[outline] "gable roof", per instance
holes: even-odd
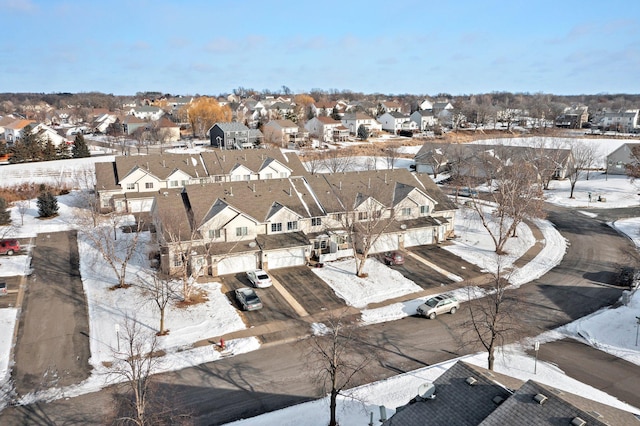
[[[115,158],[116,178],[119,182],[137,168],[144,170],[156,177],[164,180],[177,170],[181,170],[193,178],[207,177],[208,174],[201,159],[200,155],[194,154],[173,154],[165,153],[160,154],[141,156],[119,156]]]
[[[250,129],[242,123],[238,122],[218,122],[213,125],[212,128],[217,126],[218,127],[224,132],[235,131],[247,131]]]
[[[332,118],[328,116],[317,116],[319,117],[314,117],[324,125],[339,125],[342,123],[341,122]]]
[[[511,394],[510,390],[496,380],[495,376],[490,376],[475,366],[459,361],[451,367],[433,382],[435,389],[435,398],[413,398],[408,405],[398,411],[382,425],[388,426],[457,425],[478,425],[499,406],[493,400],[498,397],[505,401]],[[467,380],[471,377],[475,382],[471,385]]]
[[[5,125],[5,129],[9,129],[18,130],[24,129],[27,126],[32,125],[37,122],[33,120],[19,119],[15,120],[10,123]]]

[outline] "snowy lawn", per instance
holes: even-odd
[[[336,295],[344,299],[347,304],[359,308],[364,308],[370,303],[380,302],[407,294],[422,291],[422,288],[403,276],[400,272],[390,269],[374,258],[370,258],[365,262],[364,272],[369,275],[364,278],[356,277],[355,272],[355,259],[350,259],[326,263],[323,268],[316,268],[312,270],[335,291]]]

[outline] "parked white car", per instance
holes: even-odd
[[[443,313],[449,313],[454,314],[460,307],[458,300],[452,294],[443,294],[431,298],[417,308],[418,314],[434,320],[436,316]]]
[[[257,288],[264,288],[272,286],[272,281],[268,274],[264,271],[260,269],[257,270],[254,270],[246,272],[247,277],[253,286]]]

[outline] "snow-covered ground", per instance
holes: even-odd
[[[41,394],[28,396],[23,402],[73,396],[96,390],[104,386],[105,363],[113,358],[113,349],[117,344],[114,326],[135,312],[135,319],[153,331],[157,330],[158,312],[148,300],[140,296],[136,288],[109,290],[116,278],[83,238],[79,238],[81,272],[89,306],[92,341],[91,350],[91,364],[96,372],[84,383],[64,389],[53,389]],[[215,360],[221,355],[210,346],[192,348],[190,343],[245,327],[238,315],[220,291],[220,284],[213,281],[202,286],[209,302],[186,309],[172,306],[167,315],[168,336],[162,337],[161,344],[169,353],[162,359],[158,371],[172,370]],[[637,312],[640,302],[634,295],[627,305],[614,310],[608,309],[579,320],[545,337],[551,339],[572,336],[640,364],[640,353],[634,345],[636,329],[633,311]],[[367,261],[368,278],[359,280],[358,292],[343,284],[346,270],[353,282],[355,267],[352,261],[334,262],[314,271],[334,289],[349,305],[357,307],[420,291],[418,286],[375,260]],[[592,173],[589,181],[581,180],[576,184],[575,199],[569,199],[569,185],[567,181],[553,181],[546,194],[548,202],[579,209],[608,208],[639,205],[638,190],[624,178]],[[405,403],[423,381],[434,379],[450,365],[446,363],[355,389],[359,397],[367,402],[363,405],[346,399],[339,415],[344,424],[368,424],[368,411],[374,411],[382,404],[390,408]],[[461,208],[455,231],[459,237],[449,250],[488,271],[495,270],[497,265],[488,236],[471,210]],[[535,221],[544,236],[544,250],[523,269],[511,271],[510,281],[516,287],[540,276],[561,261],[567,243],[548,221]],[[16,226],[14,236],[33,237],[38,233],[59,231],[73,228],[77,192],[59,197],[60,213],[58,218],[46,221],[38,220],[34,201],[24,218],[24,226]],[[326,424],[327,401],[320,400],[260,417],[241,424],[295,424]],[[537,380],[615,405],[619,402],[565,376],[555,367],[539,363]],[[17,313],[15,309],[0,310],[0,386],[8,380],[11,367],[10,346]],[[362,311],[362,323],[373,323],[398,319],[415,313],[415,309],[425,298],[417,298],[406,302]],[[514,348],[504,348],[510,350],[508,358],[502,358],[497,370],[526,379],[525,374],[531,374],[533,360]],[[518,238],[510,241],[500,266],[507,267],[536,242],[529,227],[521,226]],[[30,260],[28,256],[0,257],[0,276],[28,274]],[[30,176],[19,177],[13,166],[2,166],[0,170],[0,183],[9,185],[34,178]],[[227,343],[235,354],[260,348],[257,340],[250,338]],[[149,268],[142,250],[131,266],[130,276],[144,275]],[[640,238],[632,220],[613,224],[623,232],[634,232],[630,237]],[[615,322],[630,322],[629,327],[605,328],[614,321],[607,315],[617,315]],[[482,294],[476,289],[460,289],[457,295],[463,300],[471,294]],[[465,360],[485,366],[484,354],[478,354]],[[360,169],[369,168],[373,161],[364,157],[358,161]],[[21,219],[15,207],[12,212],[13,224],[21,224]],[[386,159],[376,159],[376,168],[386,168]],[[390,278],[394,280],[394,292],[388,292]],[[87,167],[85,161],[77,161],[79,169]],[[300,423],[300,417],[309,419],[309,423]],[[599,194],[606,202],[594,201]],[[110,157],[100,157],[99,161],[108,161]],[[56,162],[45,163],[55,169]],[[592,195],[592,202],[587,201],[589,191]],[[324,325],[316,324],[316,329],[321,330]]]

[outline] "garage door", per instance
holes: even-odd
[[[274,269],[295,266],[302,266],[306,264],[306,258],[304,252],[304,248],[294,248],[285,250],[271,251],[267,252],[268,266],[269,269]]]
[[[434,230],[431,228],[423,229],[407,231],[404,236],[404,247],[410,247],[422,245],[428,245],[433,243],[433,234]]]
[[[128,209],[129,213],[148,212],[151,210],[153,199],[132,199],[128,200]]]
[[[218,275],[223,275],[247,271],[252,270],[257,268],[256,255],[252,253],[253,254],[248,254],[235,256],[231,257],[226,257],[219,261],[217,267]]]
[[[388,251],[397,250],[398,248],[398,234],[387,234],[385,235],[381,235],[375,242],[372,246],[369,252],[371,254],[384,252]]]

